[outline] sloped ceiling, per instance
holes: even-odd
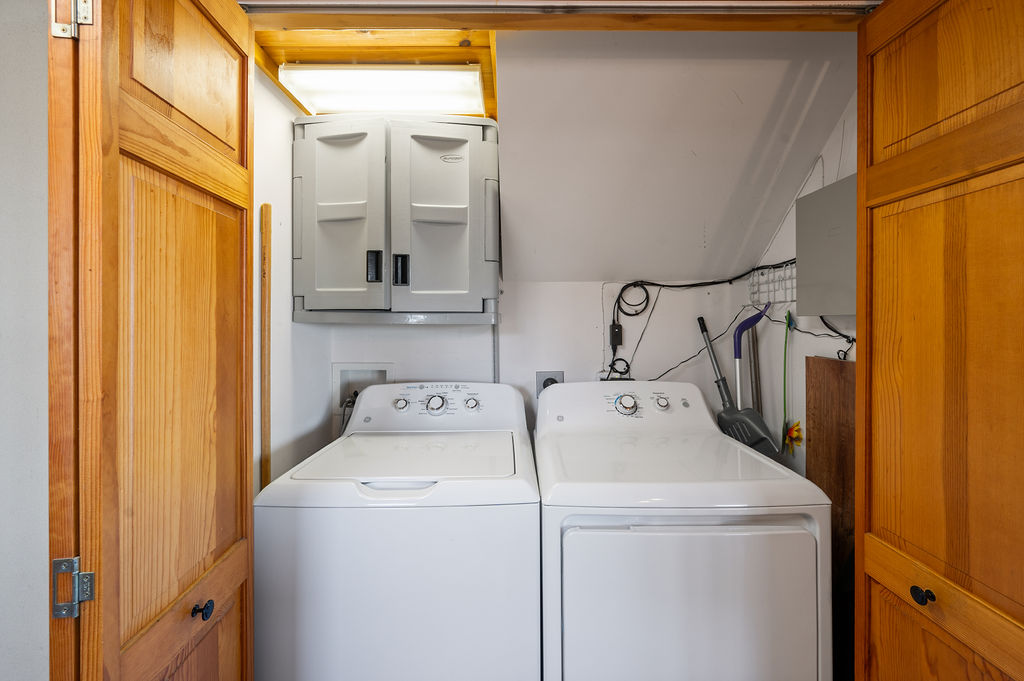
[[[856,34],[849,33],[641,32],[498,32],[497,37],[497,84],[501,177],[503,278],[532,281],[696,280],[731,275],[756,264],[815,163],[821,149],[856,89]]]

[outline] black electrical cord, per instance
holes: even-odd
[[[795,324],[790,325],[790,329],[795,332],[819,338],[827,338],[846,341],[849,345],[844,349],[839,350],[836,352],[838,359],[845,361],[848,359],[849,352],[853,347],[856,342],[856,338],[843,333],[830,324],[823,316],[819,316],[824,325],[835,333],[817,333],[798,328]],[[771,322],[777,324],[788,324],[783,320],[778,320],[771,317],[766,314],[765,317]]]
[[[648,380],[655,381],[659,380],[669,373],[686,363],[698,357],[701,353],[706,351],[706,347],[702,346],[698,351],[674,365],[657,376]],[[743,312],[749,306],[743,305],[732,320],[722,332],[712,338],[712,342],[716,341],[727,334]]]
[[[638,280],[626,283],[620,289],[613,306],[612,318],[614,323],[618,323],[620,314],[626,316],[637,316],[645,312],[650,299],[650,295],[647,289],[648,286],[657,287],[661,289],[684,290],[733,283],[758,271],[780,269],[796,263],[796,257],[773,264],[756,266],[729,278],[677,284],[669,284],[644,280]],[[625,301],[626,292],[631,289],[640,289],[643,298],[636,302]]]
[[[856,343],[856,338],[844,333],[831,324],[824,316],[819,316],[819,318],[826,327],[826,328],[844,338],[851,346]]]
[[[633,317],[643,314],[650,303],[650,294],[647,287],[657,287],[660,293],[663,289],[685,290],[733,283],[758,271],[780,269],[796,263],[796,257],[787,260],[767,265],[756,266],[729,278],[678,284],[669,284],[644,280],[638,280],[626,283],[620,289],[614,301],[611,316],[613,325],[619,325],[620,316]],[[617,346],[610,344],[612,356],[606,375],[606,381],[614,373],[627,378],[630,373],[630,361],[617,357]],[[626,299],[627,292],[635,289],[641,292],[640,300],[633,302]],[[630,359],[635,358],[636,351],[643,336],[643,331]],[[644,332],[651,319],[649,315],[644,327]],[[618,362],[622,370],[614,368]],[[655,312],[652,306],[651,315]]]
[[[827,338],[843,340],[848,340],[846,336],[842,334],[824,333],[813,332],[798,328],[794,323],[790,328],[790,329],[795,332],[819,338]],[[773,318],[766,314],[765,317],[771,322],[777,324],[787,324],[786,320],[781,320]]]

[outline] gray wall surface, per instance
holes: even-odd
[[[0,543],[4,553],[0,565],[0,591],[4,596],[4,606],[0,612],[0,678],[32,681],[48,679],[48,566],[47,237],[47,58],[48,2],[6,2],[0,47],[0,91],[8,94],[0,98],[0,241],[0,467]]]

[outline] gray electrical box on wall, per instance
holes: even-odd
[[[496,122],[476,117],[444,116],[439,117],[328,115],[297,118],[295,122],[293,150],[293,320],[307,322],[396,323],[495,323],[498,291],[499,229],[497,131]]]
[[[856,242],[857,208],[856,175],[852,175],[796,200],[796,252],[798,272],[796,287],[796,300],[797,314],[801,316],[840,315],[856,315]]]

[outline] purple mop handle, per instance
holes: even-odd
[[[761,311],[741,321],[735,330],[733,335],[734,353],[734,359],[741,359],[741,347],[742,335],[749,329],[756,325],[767,312],[772,303],[767,303]]]

